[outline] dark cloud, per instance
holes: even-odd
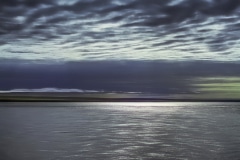
[[[95,0],[91,1],[78,1],[75,3],[71,5],[64,6],[62,7],[63,9],[71,12],[80,13],[85,11],[89,12],[93,12],[99,10],[99,8],[109,7],[109,5],[111,5],[112,0]]]
[[[171,5],[171,2],[175,1],[153,1],[137,0],[139,1],[134,1],[124,5],[114,7],[110,9],[109,8],[104,12],[117,12],[125,10],[131,10],[130,14],[135,12],[135,20],[141,22],[133,22],[125,24],[124,26],[138,26],[140,25],[153,27],[166,24],[177,23],[181,22],[190,18],[194,18],[198,14],[202,14],[206,16],[218,16],[222,15],[229,14],[234,11],[238,8],[240,4],[238,0],[226,0],[216,1],[210,2],[202,0],[196,1],[190,0],[186,0],[181,2],[177,4]]]
[[[53,0],[1,0],[1,7],[13,7],[24,6],[31,7],[35,7],[42,4],[54,4],[55,1]]]
[[[203,13],[211,15],[220,15],[229,14],[238,8],[239,8],[240,4],[240,1],[238,0],[213,0],[211,4],[210,2],[210,7],[207,8],[202,10],[203,12]]]
[[[144,61],[140,62],[136,61],[91,61],[79,62],[57,63],[56,62],[42,63],[41,61],[29,63],[27,61],[23,61],[16,63],[16,61],[9,61],[5,60],[0,62],[0,74],[2,75],[0,79],[0,90],[22,89],[23,88],[27,89],[50,88],[67,88],[87,90],[94,90],[112,92],[139,92],[164,94],[183,93],[191,93],[192,91],[191,80],[198,77],[231,76],[240,76],[239,69],[240,65],[237,63],[227,63],[203,61],[187,62],[148,61]]]
[[[156,1],[144,0],[126,1],[122,4],[116,4],[114,0],[102,0],[84,1],[80,0],[70,5],[66,4],[59,5],[53,0],[14,0],[5,0],[1,2],[3,8],[11,6],[11,7],[15,7],[24,6],[31,7],[36,10],[26,18],[31,22],[35,20],[40,17],[47,16],[51,16],[58,13],[65,11],[71,12],[77,14],[85,14],[89,12],[96,14],[108,14],[112,12],[116,12],[120,14],[124,14],[127,10],[129,14],[133,14],[136,21],[139,20],[143,21],[135,24],[137,25],[141,24],[148,26],[155,26],[172,23],[180,22],[189,18],[193,17],[198,13],[208,15],[223,15],[228,14],[234,11],[238,8],[240,4],[239,0],[217,0],[211,1],[201,0],[197,1],[187,0],[174,4],[175,0],[168,1],[162,0]],[[47,7],[37,9],[36,7],[43,4],[51,5]]]
[[[13,54],[42,54],[39,52],[33,52],[29,50],[22,51],[20,50],[14,49],[10,49],[6,51]]]
[[[0,35],[3,34],[7,33],[6,32],[10,33],[22,30],[24,26],[20,24],[16,24],[13,22],[14,23],[8,22],[6,23],[2,22],[1,30],[0,31]]]

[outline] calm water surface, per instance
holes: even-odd
[[[139,160],[158,159],[175,160],[173,159],[186,160],[191,159],[196,160],[211,159],[240,160],[240,103],[0,103],[0,159],[3,160],[105,160],[128,160],[135,159]]]

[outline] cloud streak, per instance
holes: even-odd
[[[72,93],[70,92],[79,93],[91,93],[102,92],[100,91],[89,90],[73,89],[69,89],[53,88],[42,88],[38,89],[16,89],[1,91],[0,89],[0,93],[19,93],[30,92],[45,93],[49,92],[53,93],[58,92],[65,92],[65,93],[67,92]]]

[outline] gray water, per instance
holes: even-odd
[[[240,103],[0,103],[0,160],[89,160],[129,160],[134,159],[139,160],[158,159],[162,160],[178,159],[186,160],[191,159],[195,160],[212,159],[219,159],[234,160],[240,159]]]

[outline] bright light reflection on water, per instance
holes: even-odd
[[[179,160],[186,159],[198,159],[196,160],[209,159],[238,160],[240,156],[240,107],[239,103],[166,103],[152,103],[0,103],[0,160],[41,160],[45,159],[54,160],[72,160],[87,159],[111,160],[113,159],[125,160],[145,159],[143,160],[160,159],[168,160],[175,159]]]
[[[178,110],[180,105],[178,104],[180,103],[168,103],[162,102],[164,103],[154,102],[118,102],[116,103],[108,103],[106,106],[106,103],[102,104],[100,104],[101,108],[101,109],[121,111],[124,112],[136,112],[134,113],[141,112],[174,112]],[[161,109],[158,108],[161,107]]]

